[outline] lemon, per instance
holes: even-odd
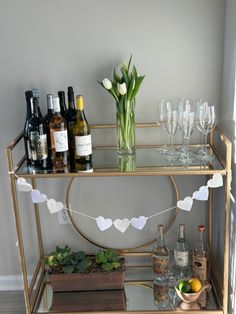
[[[191,278],[189,281],[190,287],[191,287],[191,291],[195,293],[200,291],[202,287],[202,285],[199,279],[195,278]]]
[[[189,282],[187,281],[181,281],[178,286],[179,291],[184,293],[188,293],[191,292],[191,287]]]

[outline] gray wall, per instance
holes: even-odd
[[[235,253],[236,243],[236,208],[235,203],[236,193],[236,182],[235,178],[236,174],[236,156],[235,152],[236,134],[235,124],[236,110],[236,2],[233,0],[227,0],[226,3],[225,26],[224,51],[222,95],[221,118],[221,125],[233,143],[232,178],[232,187],[231,191],[232,195],[231,210],[231,221],[230,225],[231,229],[230,236],[230,260],[229,265],[230,269],[229,280],[229,309],[230,313],[235,313],[236,303],[236,280],[235,282],[236,274],[236,257]],[[218,215],[222,215],[220,212],[220,208],[218,208]],[[216,242],[216,246],[220,246]]]
[[[16,241],[4,151],[6,146],[23,127],[25,112],[24,90],[36,87],[40,89],[41,106],[45,113],[45,95],[63,89],[70,85],[74,86],[76,93],[81,93],[85,97],[87,117],[90,123],[115,122],[115,109],[113,101],[97,83],[98,79],[111,76],[114,67],[133,53],[133,59],[140,73],[146,76],[137,99],[136,118],[138,122],[151,122],[155,120],[157,103],[162,98],[186,97],[195,98],[205,98],[215,103],[219,112],[221,97],[221,75],[223,50],[224,0],[128,0],[85,0],[16,1],[10,0],[2,1],[0,11],[1,67],[0,102],[1,106],[0,125],[1,132],[0,141],[1,152],[0,167],[1,176],[0,207],[1,211],[0,228],[1,244],[0,275],[17,274],[19,270]],[[124,182],[127,189],[131,186],[135,196],[144,193],[145,204],[127,198],[125,209],[113,203],[112,192],[107,194],[107,187],[112,189],[114,194],[125,192],[122,180],[109,179],[109,187],[104,179],[82,180],[78,189],[79,197],[84,199],[83,207],[77,206],[76,210],[88,209],[92,214],[95,208],[100,208],[100,214],[110,213],[115,217],[121,218],[146,212],[154,213],[157,209],[170,207],[174,202],[167,179],[149,178],[129,178]],[[44,231],[45,249],[50,250],[56,244],[70,243],[72,247],[85,249],[89,251],[96,249],[78,236],[70,226],[59,226],[56,217],[48,214],[45,206],[40,206]],[[20,194],[22,220],[26,228],[25,237],[29,268],[31,271],[36,252],[30,247],[35,247],[35,239],[32,235],[34,219],[30,216],[31,204],[28,194]],[[188,235],[191,243],[195,240],[197,224],[205,221],[204,204],[195,203],[192,212],[188,214],[180,214],[174,226],[172,235],[168,234],[168,243],[172,246],[176,238],[176,227],[179,221],[188,223]],[[153,235],[157,220],[146,227],[143,233],[129,231],[122,236],[116,230],[109,231],[109,239],[117,245],[129,242],[142,241],[142,236],[149,238]],[[39,182],[41,190],[61,201],[66,182],[51,181],[47,183]],[[204,179],[188,178],[180,178],[181,196],[191,195],[194,190],[204,183]],[[148,139],[143,134],[138,136],[137,141],[161,142],[161,133],[152,133]],[[96,228],[84,221],[86,230],[96,235]],[[159,221],[167,222],[169,215],[166,214]],[[107,195],[108,202],[100,202]],[[96,189],[97,199],[92,201]],[[73,199],[75,206],[81,203]]]

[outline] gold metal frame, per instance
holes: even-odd
[[[212,255],[212,272],[214,284],[218,294],[218,298],[222,304],[222,308],[218,310],[201,310],[201,314],[206,314],[210,312],[217,314],[227,314],[228,308],[228,279],[229,271],[228,267],[229,259],[229,239],[230,217],[230,190],[231,168],[231,163],[232,145],[228,138],[223,134],[219,128],[215,128],[211,133],[210,138],[210,145],[216,155],[224,168],[220,171],[213,169],[205,169],[197,171],[193,169],[183,170],[173,168],[172,170],[159,169],[152,171],[144,169],[139,172],[127,173],[122,173],[103,171],[95,173],[86,174],[82,173],[54,174],[22,174],[21,177],[30,178],[32,182],[32,186],[36,189],[36,178],[57,178],[91,176],[117,176],[144,175],[148,176],[165,175],[211,175],[215,173],[220,173],[225,176],[225,218],[224,241],[224,260],[223,283],[219,276],[219,271]],[[38,304],[41,298],[45,284],[45,272],[43,262],[44,251],[40,219],[40,215],[37,204],[34,204],[34,208],[36,227],[39,249],[39,258],[36,265],[31,282],[32,283],[28,284],[27,276],[26,259],[24,249],[24,244],[22,230],[22,225],[20,217],[20,210],[17,193],[16,184],[16,174],[20,167],[23,163],[25,158],[23,156],[15,166],[13,160],[13,151],[23,138],[23,133],[20,133],[12,143],[6,149],[8,169],[11,189],[13,210],[17,235],[19,255],[24,292],[24,297],[27,314],[35,313]],[[208,204],[209,232],[209,246],[211,249],[212,241],[212,224],[213,202],[212,193],[210,197]],[[215,146],[214,139],[217,135],[222,143],[225,145],[226,151],[225,158],[222,159]],[[151,253],[145,252],[122,252],[126,256],[147,256]],[[116,125],[95,125],[91,127],[94,129],[101,129],[114,128]],[[148,127],[157,127],[156,123],[144,123],[135,125],[139,128]],[[141,314],[147,314],[151,311],[138,311]],[[162,314],[170,314],[174,311],[166,311]],[[137,314],[137,311],[128,311],[131,314]],[[70,314],[77,314],[76,311]]]

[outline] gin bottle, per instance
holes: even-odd
[[[198,240],[193,252],[193,261],[192,266],[193,276],[199,279],[203,282],[207,281],[208,270],[208,266],[207,251],[204,244],[204,236],[205,226],[203,225],[199,225],[198,228]]]
[[[179,232],[178,239],[174,252],[175,263],[178,277],[187,277],[191,274],[188,273],[190,272],[189,265],[189,247],[185,237],[185,226],[184,224],[180,224],[179,227]]]
[[[153,261],[154,283],[154,302],[159,309],[165,308],[169,305],[168,286],[168,281],[169,259],[169,251],[165,244],[164,240],[163,229],[163,225],[158,225],[158,230],[157,241],[153,248],[153,252],[152,257]]]

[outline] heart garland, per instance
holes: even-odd
[[[75,211],[70,208],[65,207],[62,202],[58,202],[53,199],[47,199],[47,195],[42,193],[37,189],[33,189],[31,184],[27,183],[27,182],[24,178],[16,176],[17,178],[17,187],[19,191],[24,192],[31,192],[31,198],[33,203],[42,203],[47,202],[47,206],[50,214],[59,213],[63,208],[70,211],[95,220],[98,227],[100,231],[104,231],[108,229],[113,225],[116,229],[122,233],[124,233],[130,225],[138,230],[142,230],[145,226],[148,219],[156,216],[167,211],[172,210],[175,206],[148,217],[142,216],[137,217],[139,218],[134,217],[129,220],[128,218],[116,219],[113,221],[109,218],[104,218],[103,216],[99,216],[96,218],[92,217],[80,212]],[[205,186],[201,186],[198,191],[195,191],[192,195],[192,197],[188,196],[183,199],[185,200],[179,200],[177,203],[177,207],[185,211],[190,211],[192,207],[194,199],[200,201],[206,201],[209,196],[209,188],[217,188],[223,186],[223,179],[221,174],[217,173],[213,175],[212,179],[208,180],[207,185]]]

